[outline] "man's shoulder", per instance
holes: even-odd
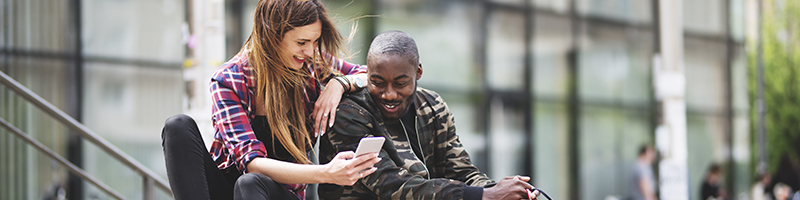
[[[417,96],[420,97],[433,100],[438,101],[443,103],[444,101],[438,93],[432,90],[421,87],[417,87]]]
[[[446,103],[442,97],[436,92],[432,90],[426,89],[418,86],[416,94],[417,98],[417,107],[419,115],[438,115],[444,113],[444,114],[449,113],[449,109]]]
[[[359,91],[347,94],[343,97],[339,104],[337,108],[337,117],[336,122],[348,123],[369,124],[373,122],[375,117],[378,116],[376,108],[370,105],[369,94],[365,89]],[[341,116],[341,120],[339,119]]]
[[[344,111],[355,110],[370,110],[369,101],[370,103],[369,97],[370,99],[367,89],[363,89],[352,93],[345,94],[339,104],[339,111],[346,110]]]

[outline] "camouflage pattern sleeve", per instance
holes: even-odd
[[[445,177],[465,182],[467,185],[474,186],[478,186],[482,187],[495,182],[486,175],[480,172],[477,167],[472,164],[470,157],[466,150],[460,141],[458,136],[456,133],[455,120],[449,108],[442,98],[433,91],[422,89],[421,91],[434,98],[433,102],[437,117],[444,120],[442,129],[447,131],[436,131],[441,134],[446,134],[446,140],[439,148],[446,148],[446,157],[439,166],[445,166],[444,171]]]

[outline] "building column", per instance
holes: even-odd
[[[682,11],[682,0],[663,0],[658,2],[659,10],[659,52],[654,58],[654,81],[656,98],[660,103],[660,119],[656,131],[656,145],[661,157],[659,161],[659,179],[660,199],[668,200],[673,199],[689,199],[687,156],[687,137],[686,116],[685,85],[686,80],[684,72]]]

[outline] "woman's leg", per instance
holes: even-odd
[[[195,121],[191,117],[181,114],[171,117],[165,121],[165,125],[162,131],[162,144],[165,157],[168,177],[174,197],[179,200],[184,199],[188,200],[203,199],[231,199],[233,196],[233,184],[226,179],[222,171],[218,169],[215,163],[206,149]]]
[[[249,173],[241,176],[236,182],[235,186],[234,199],[237,200],[262,199],[272,200],[279,199],[281,200],[286,199],[297,199],[297,197],[286,188],[265,175],[256,173]]]

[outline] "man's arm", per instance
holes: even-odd
[[[455,120],[447,105],[441,97],[436,94],[435,97],[435,101],[437,104],[433,106],[433,110],[441,110],[441,113],[438,113],[434,116],[441,116],[439,121],[443,121],[446,128],[445,130],[436,130],[436,134],[446,134],[447,142],[445,145],[447,150],[445,159],[443,164],[445,171],[445,177],[457,180],[462,181],[471,186],[478,186],[482,187],[486,185],[495,182],[486,175],[480,172],[478,168],[472,164],[469,155],[456,134]]]
[[[447,105],[441,97],[433,91],[422,89],[420,91],[430,96],[433,102],[431,112],[437,111],[434,116],[439,117],[440,123],[444,122],[443,127],[447,128],[444,130],[434,130],[438,134],[446,134],[447,143],[439,146],[445,146],[447,150],[445,159],[443,165],[445,169],[445,177],[462,181],[471,186],[480,186],[482,187],[495,182],[487,176],[479,171],[471,162],[469,155],[457,137],[454,118]],[[478,191],[478,193],[469,195],[484,199],[520,199],[527,198],[527,193],[526,189],[534,188],[526,182],[530,180],[530,177],[512,176],[503,179],[493,187]]]

